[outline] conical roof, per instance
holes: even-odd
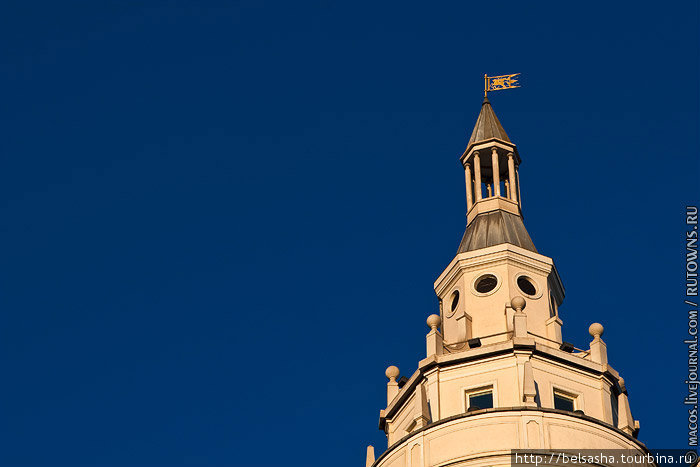
[[[520,216],[501,210],[496,210],[490,212],[478,215],[467,227],[458,249],[458,253],[462,253],[492,246],[505,243],[509,243],[533,252],[538,253],[528,233]]]
[[[495,138],[509,142],[510,141],[503,127],[497,117],[487,97],[485,97],[476,123],[471,136],[468,146],[474,143]]]

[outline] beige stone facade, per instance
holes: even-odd
[[[367,466],[386,467],[478,466],[511,465],[511,449],[628,449],[645,454],[646,448],[636,438],[640,425],[632,417],[623,378],[608,363],[602,325],[595,323],[589,327],[592,340],[586,349],[578,349],[563,340],[559,310],[566,293],[553,260],[537,252],[522,222],[519,171],[520,158],[486,98],[468,146],[461,159],[465,172],[467,204],[467,229],[457,254],[433,284],[439,301],[439,313],[427,317],[426,355],[409,377],[401,378],[398,367],[387,368],[387,406],[380,411],[380,427],[387,435],[388,449],[376,457],[373,446],[367,450]]]

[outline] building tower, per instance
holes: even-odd
[[[379,427],[386,433],[389,448],[375,459],[374,448],[368,446],[366,466],[387,467],[480,466],[511,465],[511,449],[623,449],[644,454],[647,449],[635,438],[640,426],[632,417],[623,378],[608,363],[602,325],[594,322],[589,329],[592,339],[588,349],[578,349],[563,340],[559,309],[564,299],[564,287],[552,259],[538,253],[523,223],[518,151],[496,116],[486,97],[465,151],[460,159],[466,174],[467,226],[456,255],[433,284],[439,300],[439,313],[428,316],[427,353],[411,376],[401,377],[398,367],[387,367],[387,406],[380,411]]]

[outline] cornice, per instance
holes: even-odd
[[[518,203],[501,195],[497,196],[493,195],[474,202],[472,206],[467,213],[467,227],[480,215],[482,215],[499,210],[504,211],[518,216],[523,217],[522,211]]]
[[[397,395],[386,408],[380,411],[379,429],[383,429],[387,419],[391,419],[404,404],[418,384],[423,380],[427,372],[435,368],[447,368],[463,363],[488,359],[495,356],[527,352],[535,356],[573,368],[595,376],[607,378],[611,384],[618,386],[619,374],[609,366],[600,364],[543,344],[531,338],[513,339],[459,352],[454,354],[434,355],[420,361],[416,370]]]
[[[511,244],[504,243],[490,247],[458,254],[455,257],[435,281],[434,288],[438,296],[451,285],[460,273],[481,269],[487,266],[493,266],[506,263],[522,267],[530,272],[548,275],[555,267],[552,259]]]
[[[536,412],[554,414],[587,421],[606,428],[625,438],[634,444],[645,453],[651,453],[645,444],[611,424],[587,415],[562,410],[539,407],[517,406],[515,407],[504,407],[478,410],[448,417],[429,424],[422,428],[414,431],[403,437],[398,440],[376,459],[372,467],[378,466],[380,462],[403,444],[413,437],[424,432],[439,426],[453,421],[471,417],[475,417],[483,414],[517,412]]]
[[[505,151],[512,152],[514,156],[516,165],[519,165],[521,161],[516,144],[497,138],[490,138],[490,139],[472,143],[468,146],[460,158],[462,165],[465,165],[475,151],[487,151],[494,147],[498,148]]]

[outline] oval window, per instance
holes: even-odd
[[[459,295],[460,295],[458,290],[455,290],[452,295],[451,306],[451,312],[453,312],[456,310],[459,303]]]
[[[486,293],[490,292],[496,288],[498,282],[497,277],[491,274],[487,274],[480,277],[475,283],[475,290],[480,293]]]
[[[530,279],[524,276],[520,276],[517,280],[517,284],[520,290],[527,295],[533,296],[536,295],[537,291],[536,287]]]

